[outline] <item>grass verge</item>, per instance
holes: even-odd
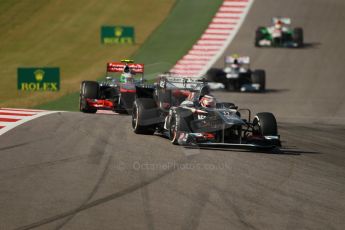
[[[99,0],[95,1],[75,0],[71,1],[51,0],[0,0],[0,107],[16,107],[27,108],[52,101],[78,90],[80,82],[84,79],[96,79],[103,75],[106,61],[117,60],[125,56],[131,56],[147,39],[169,14],[176,0],[144,0],[145,4],[140,0]],[[60,67],[61,73],[61,90],[57,92],[26,92],[17,90],[17,67],[49,67]],[[100,42],[100,29],[101,25],[130,25],[135,27],[137,44],[131,45],[103,46]],[[62,105],[61,109],[68,109]]]
[[[207,27],[209,23],[223,1],[221,0],[215,0],[211,1],[207,0],[177,0],[174,7],[169,15],[164,21],[149,37],[137,52],[131,57],[137,62],[145,63],[145,73],[147,78],[150,79],[154,78],[157,73],[163,72],[169,70],[192,46],[204,31]],[[74,111],[78,110],[78,104],[79,92],[73,92],[55,101],[40,105],[36,107],[41,109],[64,110]]]

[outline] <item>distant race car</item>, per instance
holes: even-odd
[[[298,48],[303,47],[304,42],[303,39],[303,29],[298,27],[293,29],[288,27],[291,23],[291,18],[286,18],[276,17],[272,19],[273,25],[268,27],[260,27],[256,30],[255,41],[255,46],[258,47],[270,46],[275,47],[283,47]]]
[[[95,113],[99,110],[111,110],[118,113],[131,113],[136,93],[136,86],[144,84],[144,64],[134,64],[132,60],[123,60],[120,62],[111,62],[107,63],[107,71],[106,80],[101,82],[93,81],[82,81],[80,89],[80,111],[87,113]],[[122,74],[119,76],[112,76],[118,73]],[[141,77],[136,78],[137,73]]]
[[[250,68],[250,57],[244,56],[233,55],[231,56],[226,56],[224,60],[224,69],[212,68],[206,73],[207,80],[211,82],[210,87],[214,89],[224,88],[229,91],[255,92],[264,92],[266,89],[266,75],[265,71],[261,69],[253,70],[253,72]]]
[[[207,84],[198,80],[178,77],[166,76],[161,76],[155,88],[149,89],[145,88],[141,98],[139,95],[134,102],[132,117],[132,123],[133,131],[138,134],[154,134],[155,132],[166,136],[170,139],[171,143],[186,146],[243,148],[256,149],[272,149],[281,145],[278,133],[276,119],[272,113],[257,113],[252,121],[251,118],[251,113],[248,109],[241,110],[232,103],[216,102],[214,97],[210,95]],[[248,113],[248,118],[242,118],[242,113]],[[137,88],[138,92],[141,88]]]

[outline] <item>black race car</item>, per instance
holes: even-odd
[[[250,65],[250,57],[234,55],[230,56],[226,56],[224,60],[224,69],[212,68],[207,71],[206,75],[207,79],[210,83],[210,87],[213,89],[220,89],[224,88],[228,91],[255,92],[265,92],[266,88],[266,74],[265,70],[259,69],[251,70]]]
[[[168,137],[173,144],[192,146],[245,148],[262,149],[271,149],[281,145],[278,133],[276,119],[272,113],[258,113],[251,120],[251,113],[248,109],[241,110],[232,103],[214,103],[213,106],[202,106],[203,99],[208,97],[211,98],[206,82],[202,82],[186,78],[182,78],[167,76],[161,76],[155,87],[150,89],[147,88],[143,89],[137,88],[137,93],[142,92],[137,97],[134,103],[132,118],[132,123],[133,131],[138,134],[150,134],[159,133]],[[242,117],[243,114],[247,114],[247,118]]]

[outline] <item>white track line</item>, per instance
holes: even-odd
[[[215,23],[224,23],[229,24],[237,22],[239,19],[240,18],[227,18],[223,17],[225,18],[214,18],[212,22]]]
[[[227,29],[232,31],[233,29],[234,31],[234,26],[238,23],[234,22],[233,24],[227,24],[215,23],[211,23],[209,26],[210,29],[225,29],[223,30]]]
[[[0,114],[0,121],[2,118],[17,119],[22,119],[26,117],[30,117],[28,116],[22,116],[18,115],[20,116],[16,115],[8,115]],[[33,116],[32,114],[31,116]]]
[[[180,70],[183,71],[185,70],[194,72],[195,70],[195,72],[200,71],[200,70],[202,67],[203,66],[198,66],[192,65],[194,66],[186,65],[177,65],[173,68],[176,70]]]
[[[212,56],[218,51],[214,51],[198,50],[191,50],[190,49],[189,54],[197,55],[206,56]]]
[[[194,60],[203,60],[208,61],[211,59],[208,57],[201,57],[197,55],[192,55],[188,54],[184,56],[183,59]]]
[[[224,42],[224,40],[200,40],[196,43],[199,44],[200,44],[213,45],[211,44],[222,45]]]
[[[242,11],[243,7],[244,8],[246,7],[243,5],[235,6],[237,5],[232,5],[228,6],[224,6],[220,7],[220,8],[218,12],[223,12],[221,13],[225,12],[238,11]]]
[[[206,60],[192,60],[186,59],[182,59],[180,60],[176,63],[181,64],[192,64],[203,65],[208,61]]]
[[[221,48],[218,46],[216,46],[204,44],[196,44],[198,45],[194,45],[190,51],[192,50],[207,51],[217,51]]]
[[[174,65],[176,66],[180,65],[191,66],[203,66],[206,64],[204,63],[199,63],[184,61],[179,61],[178,64]]]
[[[227,1],[225,0],[223,3],[224,6],[242,6],[247,3],[251,1],[250,0],[244,1]]]
[[[120,113],[117,113],[111,110],[97,110],[97,114],[112,115],[117,115]]]
[[[8,111],[24,112],[45,112],[46,110],[30,109],[25,109],[13,108],[9,108],[1,107],[0,110],[1,111],[5,110]]]
[[[219,39],[226,40],[228,36],[229,35],[215,35],[209,34],[205,34],[200,38],[205,39]]]
[[[240,15],[243,13],[240,11],[229,11],[227,12],[219,12],[216,14],[216,18],[231,18],[229,17],[239,18],[239,14]]]
[[[228,28],[224,29],[225,28],[219,29],[221,28],[215,29],[210,28],[206,30],[205,33],[206,34],[215,34],[222,35],[220,34],[227,35],[233,30],[231,29],[226,29]]]
[[[0,109],[0,113],[2,112],[18,114],[25,114],[27,115],[32,114],[34,115],[27,116],[23,116],[11,115],[13,116],[5,115],[0,115],[0,136],[5,133],[18,126],[24,123],[42,116],[58,112],[59,111],[49,111],[39,110],[21,109],[1,108]],[[19,119],[18,121],[12,122],[7,122],[1,121],[1,118],[6,119]],[[35,111],[35,113],[34,114],[31,112]]]

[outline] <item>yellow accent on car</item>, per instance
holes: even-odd
[[[134,60],[126,59],[122,59],[121,62],[124,63],[134,63]]]

